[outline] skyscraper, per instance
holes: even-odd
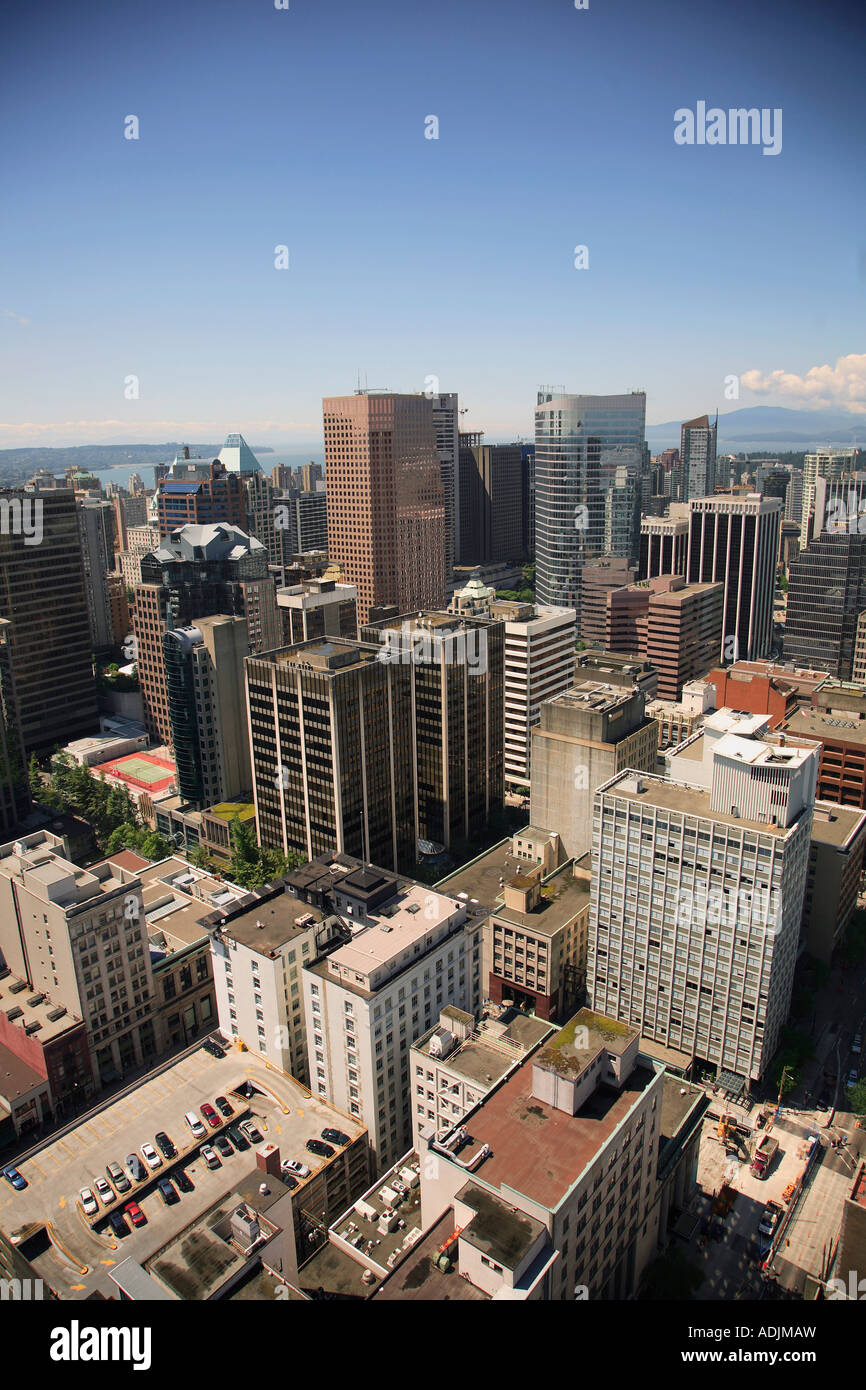
[[[688,561],[689,507],[684,503],[672,503],[667,516],[644,516],[641,520],[641,527],[638,578],[642,580],[651,579],[664,574],[686,574]]]
[[[448,613],[422,611],[361,628],[362,641],[381,643],[379,656],[385,665],[394,664],[408,671],[414,746],[412,760],[417,838],[448,848],[454,840],[469,838],[486,826],[491,812],[504,804],[504,624],[500,619],[452,615]]]
[[[92,662],[92,649],[75,496],[71,489],[5,490],[0,494],[0,616],[12,622],[9,650],[26,754],[51,749],[98,730],[97,698]],[[28,523],[30,535],[17,525],[17,517]]]
[[[415,862],[415,825],[409,667],[379,661],[379,647],[329,636],[247,659],[246,682],[254,793],[259,839],[264,846],[313,856],[336,849],[394,869]]]
[[[690,500],[690,513],[688,579],[690,583],[724,583],[724,610],[720,656],[723,662],[759,659],[769,654],[773,643],[773,612],[782,505],[780,499],[752,494],[743,497],[730,493]]]
[[[708,416],[704,415],[682,424],[680,453],[681,467],[680,500],[684,502],[697,497],[710,496],[714,493],[717,431],[717,422],[710,424]]]
[[[796,519],[800,521],[800,547],[805,548],[813,534],[812,521],[816,483],[819,478],[834,480],[857,469],[860,450],[855,447],[835,447],[829,446],[804,456],[801,513]]]
[[[818,756],[815,747],[774,746],[760,740],[767,716],[743,716],[720,710],[671,758],[671,780],[624,771],[596,791],[594,807],[587,989],[592,1008],[638,1028],[645,1038],[751,1081],[761,1079],[774,1053],[789,1010],[806,882]]]
[[[328,509],[328,553],[331,561],[341,565],[345,581],[358,587],[359,622],[365,623],[371,607],[395,603],[401,612],[424,606],[443,608],[446,590],[445,556],[446,550],[444,497],[436,439],[432,400],[422,395],[365,392],[323,400]]]
[[[460,505],[459,409],[457,393],[440,393],[432,397],[434,426],[445,510],[445,570],[446,588],[450,590],[453,578],[453,567],[460,552],[461,530]]]
[[[824,530],[790,563],[784,642],[784,656],[799,666],[823,670],[840,679],[852,679],[858,619],[866,606],[866,534]]]
[[[90,624],[92,651],[104,655],[115,645],[108,582],[108,576],[114,567],[116,528],[116,510],[111,502],[93,499],[79,499],[77,503],[77,516],[81,546],[85,593]]]
[[[244,660],[249,654],[246,620],[240,617],[221,615],[196,619],[195,625],[168,631],[162,637],[170,724],[181,798],[200,808],[235,799],[251,787],[251,770],[244,693]]]
[[[580,631],[581,575],[584,564],[608,554],[637,561],[640,520],[641,478],[644,463],[645,393],[639,392],[616,396],[576,396],[545,389],[538,392],[536,415],[535,481],[536,534],[536,595],[541,604],[576,608]]]
[[[526,489],[523,447],[519,444],[484,445],[480,434],[467,437],[479,442],[470,444],[461,443],[460,456],[459,534],[458,563],[465,565],[484,565],[525,559],[524,509]]]
[[[250,652],[274,649],[281,644],[282,622],[277,610],[274,581],[269,575],[267,551],[260,541],[225,523],[210,526],[187,526],[177,531],[141,560],[142,581],[135,589],[133,628],[137,643],[138,672],[148,728],[164,742],[170,743],[172,734],[165,674],[163,636],[167,630],[194,625],[198,619],[221,614],[246,618]]]
[[[208,525],[222,521],[245,530],[247,523],[244,488],[240,476],[228,472],[219,458],[210,463],[208,477],[186,480],[169,477],[160,482],[157,494],[157,510],[160,535],[165,536],[183,525]]]
[[[11,637],[11,623],[6,619],[0,619],[0,836],[8,831],[27,815],[31,807],[29,780],[22,739],[12,664]]]

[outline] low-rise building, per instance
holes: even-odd
[[[817,799],[814,805],[803,915],[806,949],[810,955],[829,964],[836,949],[842,944],[855,907],[863,868],[866,843],[866,812]]]

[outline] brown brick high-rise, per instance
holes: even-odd
[[[329,559],[342,566],[343,581],[357,586],[359,623],[366,623],[371,606],[396,605],[399,612],[444,607],[446,588],[445,559],[445,505],[436,442],[432,400],[422,395],[365,392],[323,400]]]

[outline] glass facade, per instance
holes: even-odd
[[[618,396],[577,396],[543,390],[539,392],[536,412],[535,493],[536,594],[538,603],[580,609],[580,579],[584,564],[608,554],[637,560],[640,527],[641,483],[645,457],[645,393],[636,392]]]

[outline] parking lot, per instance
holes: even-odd
[[[185,1113],[224,1094],[236,1112],[222,1123],[228,1127],[252,1116],[264,1139],[282,1145],[282,1158],[300,1158],[315,1174],[326,1160],[306,1151],[304,1140],[335,1124],[335,1113],[307,1095],[306,1091],[253,1054],[233,1052],[218,1060],[200,1048],[140,1087],[17,1165],[29,1184],[21,1193],[0,1182],[0,1228],[8,1235],[20,1234],[24,1239],[23,1253],[32,1261],[39,1276],[63,1298],[84,1298],[96,1288],[116,1294],[107,1273],[114,1264],[130,1256],[141,1262],[214,1203],[255,1164],[254,1146],[220,1159],[220,1167],[210,1170],[199,1149],[223,1131],[209,1128],[206,1138],[195,1141],[184,1120]],[[115,1162],[127,1170],[126,1155],[138,1152],[164,1130],[179,1152],[109,1205],[88,1221],[79,1203],[79,1192]],[[118,1239],[107,1224],[108,1211],[121,1210],[128,1200],[138,1201],[147,1223]],[[195,1188],[168,1207],[155,1187],[160,1177],[171,1175],[179,1166],[187,1173]],[[235,1089],[252,1081],[257,1091],[250,1097],[239,1096]]]

